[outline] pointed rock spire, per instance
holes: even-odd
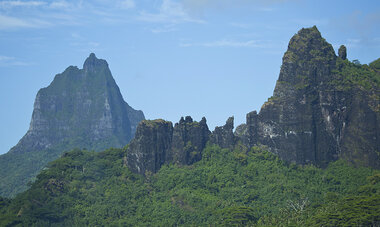
[[[91,53],[87,59],[85,61],[83,65],[83,68],[85,72],[90,72],[90,71],[94,72],[101,68],[108,68],[108,64],[105,60],[101,59],[98,59],[94,53]]]

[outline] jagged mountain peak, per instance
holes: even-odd
[[[131,140],[135,133],[137,125],[145,117],[142,111],[135,110],[125,102],[105,60],[99,59],[92,53],[84,62],[83,69],[70,65],[64,72],[57,74],[52,82],[48,87],[40,89],[36,96],[30,127],[24,137],[4,156],[0,156],[0,178],[4,179],[0,184],[0,195],[8,196],[24,190],[30,178],[35,176],[48,162],[53,160],[65,151],[75,148],[86,148],[91,150],[100,151],[110,147],[123,147]],[[19,162],[6,160],[13,160],[19,159]],[[12,186],[9,182],[15,183]]]
[[[289,43],[288,48],[284,55],[279,77],[274,92],[274,97],[283,97],[288,96],[293,93],[302,92],[306,89],[312,89],[331,80],[331,71],[335,69],[337,57],[331,44],[326,41],[321,35],[316,26],[309,28],[304,28],[292,37]]]
[[[336,56],[332,45],[327,42],[321,35],[319,31],[316,26],[309,28],[303,28],[296,34],[292,37],[288,45],[288,49],[283,58],[283,63],[294,63],[300,60],[308,61],[313,59],[317,59],[325,61],[329,61],[334,60]]]
[[[254,114],[247,115],[247,126],[240,126],[237,135],[246,134],[240,138],[251,146],[250,141],[266,145],[275,153],[285,160],[302,164],[315,164],[323,167],[332,161],[342,158],[356,164],[378,168],[380,157],[378,153],[380,145],[378,141],[379,129],[379,112],[374,108],[379,103],[377,86],[378,76],[375,69],[351,63],[346,59],[347,51],[343,45],[339,51],[339,57],[336,56],[333,47],[321,35],[315,26],[311,28],[304,28],[291,38],[288,49],[284,55],[280,73],[273,95],[262,107],[258,115]]]
[[[108,68],[108,65],[107,61],[102,59],[98,59],[94,53],[91,53],[87,59],[85,61],[83,65],[83,70],[86,72],[92,71],[96,71],[96,69],[103,68]]]

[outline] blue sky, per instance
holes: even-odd
[[[35,95],[40,88],[48,86],[54,77],[70,65],[82,66],[85,59],[93,51],[99,58],[106,59],[125,99],[133,108],[143,110],[147,119],[163,118],[175,122],[182,116],[190,115],[196,120],[206,117],[211,131],[215,126],[222,125],[229,116],[235,116],[235,126],[244,122],[246,113],[258,109],[271,95],[280,70],[282,55],[286,50],[289,39],[301,28],[316,25],[324,38],[334,46],[335,50],[343,43],[347,46],[349,60],[358,59],[363,63],[368,63],[380,57],[380,1],[372,0],[353,1],[345,0],[330,1],[276,0],[135,0],[47,1],[43,0],[27,1],[6,1],[0,0],[0,104],[3,108],[0,112],[0,153],[6,153],[26,133],[31,117]]]

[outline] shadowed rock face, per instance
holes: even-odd
[[[193,121],[191,117],[187,116],[185,119],[181,118],[178,124],[176,122],[174,129],[171,122],[162,120],[142,121],[139,125],[135,137],[131,142],[127,151],[127,161],[128,165],[133,172],[141,174],[146,174],[147,171],[154,173],[158,171],[163,164],[174,163],[181,165],[189,165],[201,159],[202,155],[202,150],[204,149],[209,138],[210,132],[206,123],[206,119],[204,118],[199,122]]]
[[[0,178],[4,180],[0,181],[0,195],[9,196],[26,189],[26,184],[33,177],[49,162],[57,158],[64,152],[76,148],[84,148],[99,151],[112,147],[123,147],[131,140],[134,135],[138,123],[145,118],[143,112],[135,110],[124,101],[119,89],[112,76],[106,60],[96,58],[95,54],[91,54],[85,61],[82,69],[72,66],[68,67],[63,73],[57,75],[48,87],[40,89],[36,97],[30,127],[24,137],[6,154],[0,156]]]
[[[233,132],[234,124],[234,117],[230,117],[226,122],[226,124],[225,125],[220,127],[216,127],[211,136],[210,142],[219,146],[222,148],[232,148],[235,144],[235,137]]]
[[[199,122],[193,121],[191,117],[187,116],[185,119],[181,118],[179,122],[175,124],[173,135],[173,141],[171,149],[171,156],[169,159],[173,160],[176,163],[184,165],[189,165],[202,159],[202,151],[205,147],[207,142],[209,139],[210,132],[206,123],[206,119],[204,118]]]
[[[346,60],[347,56],[347,50],[345,46],[343,45],[341,45],[338,51],[338,55],[342,60]]]
[[[158,171],[163,164],[167,161],[168,154],[170,150],[172,141],[173,127],[171,122],[165,121],[160,119],[151,121],[145,120],[140,123],[138,127],[134,138],[129,145],[127,155],[127,162],[129,167],[133,172],[141,174],[146,174],[147,171],[154,173]]]
[[[344,50],[340,50],[341,58],[337,58],[331,45],[322,38],[317,27],[302,29],[291,40],[287,51],[284,55],[281,70],[275,89],[274,94],[262,107],[259,114],[252,112],[247,115],[247,124],[238,127],[239,132],[235,133],[246,145],[251,146],[257,143],[267,145],[271,150],[285,160],[302,164],[312,163],[324,167],[330,162],[340,158],[346,159],[356,164],[379,168],[379,143],[380,125],[379,110],[375,108],[379,103],[379,92],[376,86],[369,89],[364,89],[359,85],[353,83],[346,87],[342,87],[345,75],[345,65],[349,65],[348,60],[344,61],[346,54]],[[343,75],[338,74],[343,71]]]

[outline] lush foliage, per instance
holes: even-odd
[[[216,226],[277,225],[341,225],[345,224],[364,225],[379,222],[379,213],[380,173],[366,168],[354,168],[341,161],[333,163],[325,170],[310,166],[300,166],[285,163],[261,147],[255,147],[248,151],[244,146],[237,146],[233,151],[209,145],[203,152],[202,160],[190,166],[181,167],[173,165],[164,166],[157,174],[147,173],[145,178],[130,172],[126,166],[125,149],[111,149],[99,153],[82,150],[74,150],[65,154],[40,173],[32,187],[12,200],[0,199],[0,225],[39,226],[139,226],[212,225]]]
[[[29,188],[28,183],[33,182],[40,171],[47,163],[60,157],[63,151],[68,151],[75,147],[88,148],[99,151],[105,147],[112,147],[112,145],[117,143],[115,138],[111,137],[107,140],[102,140],[101,142],[89,143],[89,139],[84,139],[78,136],[79,139],[66,139],[63,141],[50,148],[39,150],[34,150],[26,152],[9,152],[0,156],[0,180],[0,196],[2,195],[11,198],[24,191]]]
[[[334,72],[336,77],[332,82],[336,87],[336,89],[341,90],[348,90],[352,88],[357,87],[363,90],[373,90],[378,91],[380,87],[380,73],[376,70],[379,64],[377,60],[369,65],[371,66],[365,65],[360,65],[360,63],[351,62],[347,60],[343,60],[338,57],[336,64],[336,69]]]

